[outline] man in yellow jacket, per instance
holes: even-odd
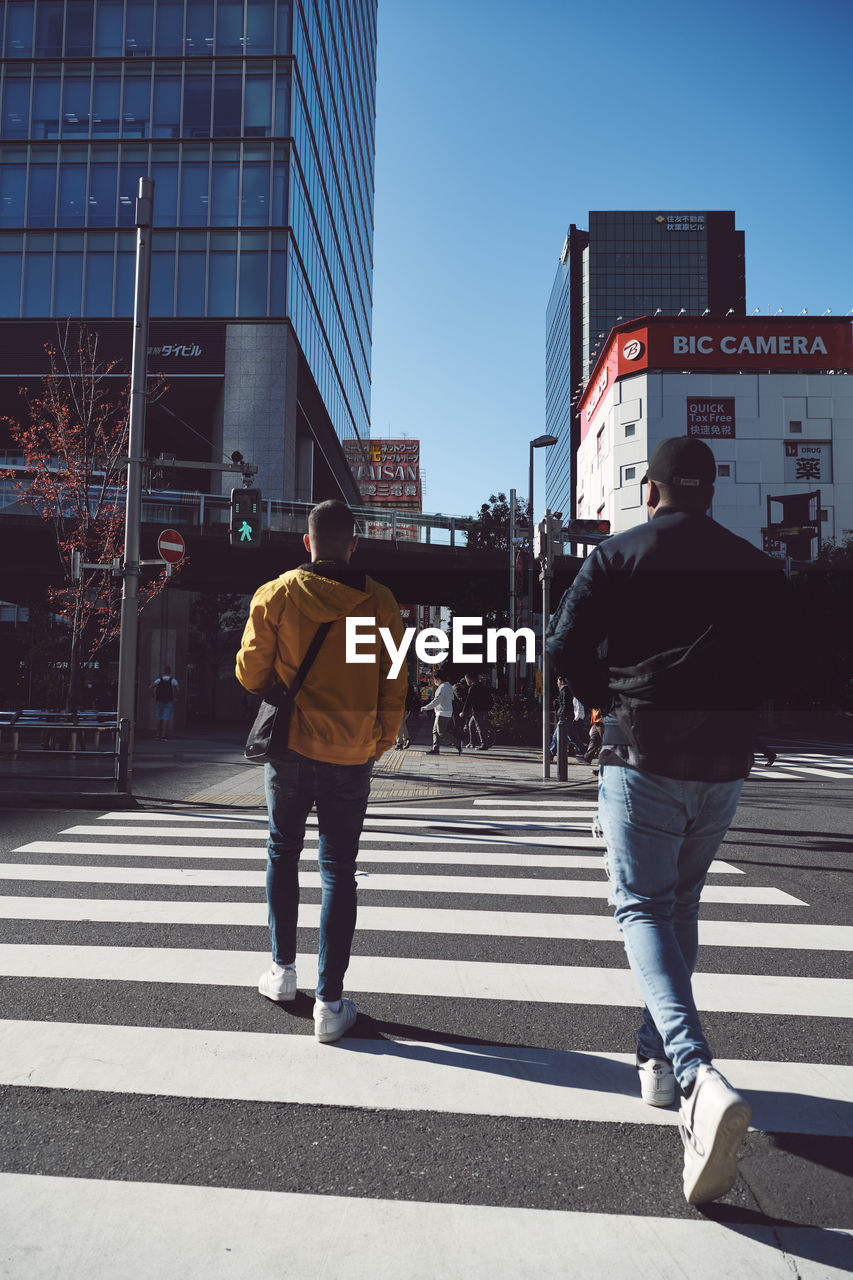
[[[290,685],[317,630],[324,622],[332,624],[294,702],[287,751],[281,760],[264,766],[270,829],[266,885],[273,965],[259,980],[259,993],[278,1003],[294,1000],[297,988],[295,961],[299,895],[298,866],[308,814],[316,803],[322,893],[314,1022],[318,1041],[337,1041],[357,1019],[355,1003],[341,997],[356,921],[355,863],[368,799],[372,766],[394,742],[404,709],[407,680],[405,667],[392,679],[387,646],[377,643],[375,662],[346,662],[346,617],[373,619],[377,628],[387,626],[398,648],[405,629],[392,592],[349,565],[357,544],[352,513],[342,501],[326,501],[312,508],[304,541],[312,561],[265,584],[254,594],[236,663],[236,677],[250,692],[261,693],[279,681]]]

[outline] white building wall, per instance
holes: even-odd
[[[610,387],[602,398],[578,455],[578,517],[593,518],[600,514],[610,520],[613,533],[638,525],[647,519],[640,483],[649,457],[661,439],[687,434],[687,397],[735,399],[735,439],[707,438],[718,464],[718,480],[711,514],[717,521],[761,548],[761,530],[767,523],[767,497],[821,490],[822,538],[842,538],[853,529],[853,377],[839,374],[732,373],[722,374],[651,372],[628,377]],[[785,480],[785,442],[830,442],[832,457],[832,481],[807,479],[790,482]]]

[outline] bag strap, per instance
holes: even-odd
[[[315,659],[323,642],[333,623],[328,622],[320,625],[312,640],[289,689],[290,697],[295,698]]]

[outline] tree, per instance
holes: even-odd
[[[487,503],[483,503],[468,533],[467,546],[472,549],[497,551],[505,554],[506,571],[501,570],[500,584],[479,575],[467,588],[468,603],[464,612],[471,616],[482,616],[486,626],[506,626],[509,621],[509,567],[510,503],[505,493],[491,494]],[[524,501],[516,501],[516,536],[525,540],[517,545],[516,560],[516,588],[520,600],[528,568],[529,542],[527,522],[528,503]],[[507,603],[495,609],[495,597]]]
[[[488,503],[483,503],[477,516],[473,518],[476,522],[469,532],[467,541],[470,548],[477,549],[488,549],[509,552],[510,504],[505,493],[491,494]],[[525,538],[524,546],[529,548],[528,525],[528,505],[527,501],[516,499],[516,536]]]
[[[70,319],[58,333],[57,345],[46,344],[49,368],[38,389],[20,388],[27,409],[22,421],[3,419],[25,460],[26,474],[4,473],[14,481],[19,498],[54,528],[57,546],[65,571],[65,582],[48,590],[51,608],[69,624],[68,682],[64,694],[67,711],[77,706],[81,663],[92,658],[119,635],[121,578],[103,570],[84,570],[78,582],[71,581],[72,552],[79,551],[85,564],[109,564],[120,559],[123,543],[129,422],[127,384],[114,373],[117,362],[98,358],[99,334]],[[164,588],[167,579],[165,571],[140,586],[138,596],[140,610]],[[159,398],[166,388],[160,380],[149,391],[149,400]]]

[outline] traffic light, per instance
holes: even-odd
[[[255,547],[260,546],[262,533],[261,492],[257,488],[231,489],[230,545],[234,546]]]
[[[610,520],[596,518],[594,519],[573,519],[568,521],[563,531],[563,536],[568,540],[585,541],[594,542],[610,535]]]
[[[534,536],[534,558],[538,560],[547,559],[549,553],[548,542],[548,523],[547,519],[543,519],[535,525]]]

